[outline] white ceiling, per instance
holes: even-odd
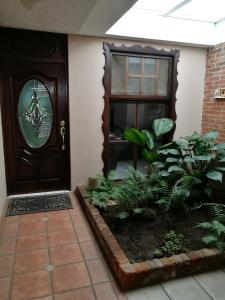
[[[135,2],[135,0],[54,0],[0,0],[0,26],[17,28],[38,30],[45,31],[62,33],[100,35],[104,34]]]

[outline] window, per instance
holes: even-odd
[[[178,50],[167,51],[159,50],[149,47],[134,46],[129,48],[124,46],[118,47],[112,44],[104,44],[105,55],[106,59],[105,70],[103,81],[105,89],[105,108],[103,114],[104,147],[102,156],[104,163],[104,172],[105,176],[110,170],[115,170],[119,178],[126,178],[128,166],[132,166],[145,174],[147,169],[139,148],[135,145],[131,144],[123,138],[123,133],[127,128],[132,127],[143,129],[150,128],[155,118],[168,117],[176,119],[175,106],[175,96],[177,84],[176,71],[179,54]]]

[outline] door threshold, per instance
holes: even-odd
[[[19,194],[11,195],[10,195],[6,198],[10,199],[17,198],[21,198],[33,196],[37,196],[50,195],[55,194],[68,193],[72,191],[68,190],[58,190],[56,191],[43,192],[33,193]]]

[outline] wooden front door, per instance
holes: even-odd
[[[69,140],[69,123],[67,89],[67,37],[63,35],[43,33],[40,32],[0,29],[1,49],[0,49],[1,101],[2,118],[6,172],[7,188],[8,194],[68,189],[70,188],[70,163]]]

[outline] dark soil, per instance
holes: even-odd
[[[103,217],[131,262],[138,262],[154,258],[154,252],[158,247],[162,246],[165,236],[170,230],[174,230],[177,233],[182,233],[185,238],[185,245],[188,250],[198,250],[205,247],[205,245],[201,240],[204,234],[200,228],[196,228],[195,225],[209,219],[207,212],[201,211],[193,212],[189,215],[186,215],[180,212],[165,215],[158,217],[155,221],[141,217],[132,217],[124,220],[120,220],[113,218],[111,218],[104,212]]]

